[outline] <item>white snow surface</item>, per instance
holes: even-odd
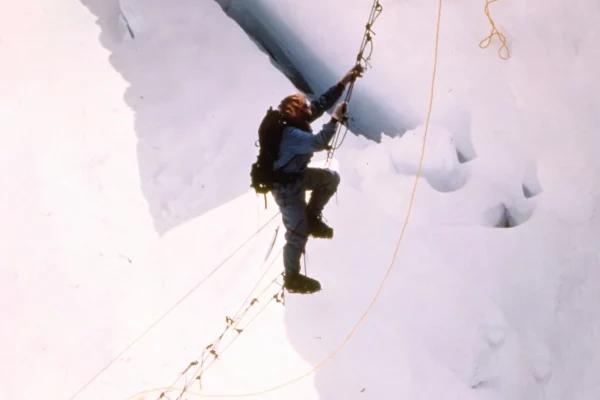
[[[600,396],[600,249],[598,128],[600,121],[600,7],[596,1],[499,1],[490,5],[491,15],[508,42],[510,59],[499,59],[497,37],[486,50],[477,46],[491,31],[482,0],[469,3],[443,0],[436,83],[424,162],[408,224],[392,270],[377,300],[348,342],[344,342],[373,299],[389,267],[407,214],[424,136],[433,67],[438,2],[382,1],[383,12],[376,23],[372,67],[356,85],[357,96],[367,95],[414,127],[405,132],[384,132],[380,140],[349,133],[333,164],[343,177],[338,193],[324,211],[335,232],[333,241],[309,240],[306,259],[308,274],[322,281],[324,291],[308,296],[286,294],[284,306],[270,300],[280,289],[270,282],[281,273],[282,225],[271,197],[266,208],[249,186],[249,169],[256,156],[256,129],[267,108],[296,89],[220,5],[272,27],[281,23],[304,40],[312,54],[301,54],[292,46],[286,49],[315,88],[329,86],[310,66],[315,58],[339,77],[353,65],[372,2],[368,0],[241,1],[175,0],[83,0],[79,2],[29,1],[0,3],[0,163],[2,240],[0,244],[0,386],[4,399],[154,400],[172,384],[166,398],[176,399],[186,382],[191,386],[183,398],[271,391],[249,397],[259,399],[412,399],[597,400]],[[247,308],[248,295],[259,300],[235,321],[243,332],[223,335],[218,360],[194,383],[196,366],[181,374],[226,327],[226,319]],[[272,221],[230,259],[231,254],[272,217]],[[279,225],[279,234],[269,260],[263,261]],[[270,11],[267,19],[257,11],[256,4]],[[326,154],[317,154],[313,163],[321,166]],[[319,130],[327,115],[313,125]]]

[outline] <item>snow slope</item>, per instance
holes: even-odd
[[[255,158],[254,131],[248,127],[259,123],[267,108],[263,102],[255,101],[257,94],[269,104],[274,103],[293,88],[248,41],[247,37],[236,29],[235,24],[224,16],[219,7],[211,2],[182,2],[165,12],[163,3],[121,1],[121,9],[136,37],[132,41],[126,29],[120,28],[123,39],[110,41],[108,37],[114,30],[106,29],[104,45],[111,52],[109,61],[128,84],[123,100],[135,113],[135,125],[137,140],[137,154],[143,193],[147,199],[158,232],[163,233],[175,226],[245,193],[249,187],[249,167],[240,170],[236,165],[250,165]],[[95,13],[109,13],[98,20],[118,21],[118,7],[113,1],[113,12],[104,11],[108,6],[103,2],[83,2]],[[242,109],[232,107],[239,102],[244,105]],[[154,62],[159,57],[161,62]]]
[[[234,338],[239,338],[202,377],[203,395],[259,392],[316,371],[279,389],[252,397],[260,399],[598,399],[600,285],[598,239],[597,130],[599,116],[598,41],[600,9],[590,0],[567,6],[557,1],[495,2],[489,7],[499,30],[507,36],[511,56],[506,62],[497,56],[497,38],[486,51],[477,46],[491,30],[481,3],[443,2],[435,95],[425,157],[409,222],[394,265],[378,300],[348,342],[344,341],[372,301],[390,265],[407,213],[420,155],[430,91],[437,12],[437,3],[386,2],[377,23],[372,66],[353,94],[354,131],[336,153],[335,167],[343,174],[338,195],[326,209],[326,218],[337,230],[333,241],[309,241],[307,272],[323,282],[324,291],[312,296],[285,296],[285,308],[275,302],[278,286],[269,284],[281,271],[281,232],[267,262],[263,262],[279,222],[272,200],[267,211],[248,186],[248,169],[255,156],[255,129],[266,108],[304,84],[318,93],[352,65],[371,3],[367,0],[289,1],[110,1],[90,0],[58,6],[46,0],[14,5],[0,16],[1,74],[16,78],[0,82],[2,135],[1,178],[8,190],[0,208],[5,231],[1,249],[2,366],[0,384],[6,397],[18,399],[157,399],[165,387],[191,385],[187,397],[197,399],[196,367],[184,371],[226,327],[225,317],[241,309],[240,334],[226,333],[219,351]],[[255,292],[258,302],[245,312],[247,295],[265,273]],[[274,216],[272,221],[231,259],[226,258]],[[256,42],[271,52],[284,66],[272,63]]]

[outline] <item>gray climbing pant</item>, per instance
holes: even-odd
[[[273,189],[273,196],[281,211],[283,224],[286,229],[285,237],[286,241],[283,250],[283,257],[285,274],[289,276],[300,273],[300,261],[308,240],[308,232],[307,211],[319,215],[338,188],[340,181],[339,173],[329,169],[313,168],[307,168],[302,174],[299,180],[291,184],[285,185],[275,185]],[[312,191],[308,205],[306,201],[306,191]]]

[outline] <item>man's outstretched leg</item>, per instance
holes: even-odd
[[[314,237],[321,238],[329,238],[333,237],[333,229],[322,221],[322,212],[325,206],[336,191],[340,182],[340,177],[338,173],[330,169],[308,168],[305,173],[303,184],[303,189],[312,191],[311,196],[307,207],[308,233]]]
[[[286,230],[285,237],[286,243],[283,248],[284,274],[284,285],[287,290],[291,292],[311,293],[320,290],[321,286],[319,282],[300,274],[300,265],[301,257],[304,252],[308,238],[308,221],[306,215],[306,204],[301,196],[295,196],[291,199],[284,199],[283,196],[276,196],[275,198],[281,210],[283,223]]]

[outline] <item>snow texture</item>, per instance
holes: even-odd
[[[350,106],[351,130],[332,163],[343,179],[338,192],[324,213],[335,229],[335,239],[308,241],[307,273],[323,282],[323,292],[308,296],[286,294],[284,307],[275,301],[280,289],[272,282],[281,272],[282,226],[271,198],[267,210],[249,186],[249,169],[256,156],[256,129],[267,108],[298,89],[317,96],[353,65],[372,2],[368,0],[215,0],[85,0],[61,3],[39,0],[3,4],[0,20],[0,176],[5,191],[0,200],[3,239],[0,245],[0,386],[6,399],[157,400],[166,387],[190,385],[187,396],[252,393],[295,381],[253,399],[458,399],[597,400],[600,396],[600,300],[599,137],[600,6],[591,0],[574,3],[535,0],[493,2],[489,9],[498,29],[506,36],[511,58],[499,59],[497,36],[486,50],[478,45],[491,31],[482,0],[468,3],[444,0],[432,116],[412,213],[392,270],[376,303],[348,341],[344,342],[373,299],[389,267],[407,214],[423,144],[433,68],[437,2],[382,1],[383,12],[376,22],[372,66],[357,83]],[[218,360],[196,382],[193,364],[228,325],[225,319],[248,307],[247,296],[259,301],[234,321],[243,333],[227,332],[222,338]],[[325,154],[316,155],[314,165],[323,165]],[[265,223],[264,229],[238,250]]]

